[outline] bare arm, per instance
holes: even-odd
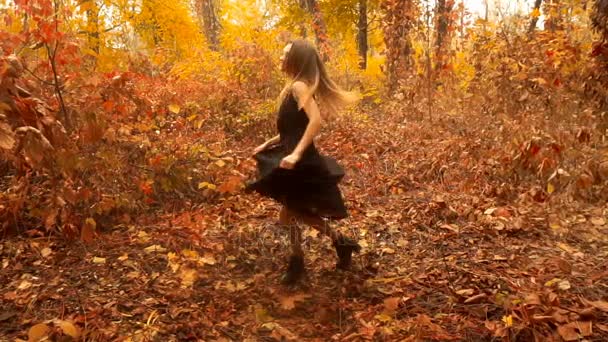
[[[276,135],[265,142],[266,145],[271,145],[279,142],[280,138],[280,135]]]
[[[318,106],[316,102],[312,97],[308,97],[305,103],[300,102],[306,95],[308,92],[308,87],[305,83],[297,81],[293,85],[294,96],[298,99],[298,106],[304,109],[309,121],[305,131],[299,142],[293,151],[289,156],[285,157],[281,164],[281,167],[288,168],[293,168],[299,160],[308,146],[312,143],[314,138],[320,131],[322,123],[322,120]]]
[[[293,87],[296,98],[298,98],[298,106],[303,109],[308,117],[309,121],[305,131],[297,146],[292,153],[296,155],[301,156],[308,146],[312,143],[315,136],[320,132],[322,120],[318,106],[315,100],[311,97],[304,103],[300,103],[300,99],[302,99],[308,91],[308,86],[302,82],[295,82]]]

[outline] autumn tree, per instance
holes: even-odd
[[[415,0],[386,0],[381,3],[384,13],[384,35],[386,47],[386,64],[389,89],[394,90],[398,84],[399,80],[404,78],[411,64],[412,43],[410,39],[410,32],[414,26],[417,14],[417,4]]]
[[[595,0],[593,5],[592,20],[593,27],[601,34],[601,38],[604,42],[608,42],[608,0]]]
[[[328,60],[330,51],[329,40],[327,32],[327,28],[321,11],[317,0],[298,0],[300,8],[304,9],[311,15],[312,19],[312,27],[315,34],[316,43],[319,50],[320,55],[324,60]]]
[[[221,24],[218,15],[220,5],[219,0],[197,0],[195,3],[196,11],[202,23],[207,40],[211,49],[217,51],[219,47],[219,37],[221,28]]]
[[[450,31],[453,24],[452,14],[454,5],[454,0],[437,0],[436,7],[436,40],[435,47],[436,69],[441,69],[446,63],[447,55],[446,57],[448,47],[449,49],[451,35]]]
[[[359,55],[359,67],[363,70],[367,68],[367,62],[368,40],[368,28],[367,5],[367,0],[359,0],[358,9],[357,36],[357,43]]]
[[[558,0],[548,0],[544,2],[545,13],[546,15],[545,23],[544,25],[546,30],[550,31],[563,30],[563,20],[564,18],[562,10],[563,5],[562,1]]]
[[[529,33],[532,33],[536,28],[539,16],[540,16],[540,10],[542,2],[542,0],[535,0],[532,13],[530,23],[529,30],[528,28]]]
[[[87,23],[86,28],[83,32],[87,35],[89,46],[96,54],[100,54],[100,36],[99,13],[100,9],[99,6],[95,0],[83,0],[80,4],[80,9],[85,11],[86,15]]]

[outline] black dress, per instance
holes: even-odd
[[[277,125],[280,136],[280,142],[253,156],[257,160],[258,178],[247,186],[247,190],[255,191],[264,196],[272,198],[283,204],[289,209],[301,214],[314,215],[332,219],[341,219],[348,216],[338,184],[344,176],[344,170],[334,159],[320,154],[313,143],[308,146],[294,168],[290,170],[279,167],[281,160],[286,156],[292,153],[306,130],[309,121],[304,109],[298,109],[297,101],[290,91],[283,101],[279,109]]]

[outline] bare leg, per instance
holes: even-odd
[[[297,214],[297,218],[326,236],[330,237],[335,248],[339,259],[336,267],[342,269],[347,269],[351,266],[352,254],[354,252],[359,252],[361,248],[356,241],[350,239],[330,227],[329,223],[318,216],[306,215]],[[292,216],[296,215],[294,212]]]
[[[306,215],[298,214],[298,218],[303,222],[318,231],[322,234],[330,237],[332,241],[336,241],[339,237],[339,233],[336,232],[329,224],[329,223],[318,216]]]
[[[279,216],[279,223],[283,226],[289,229],[290,238],[290,242],[293,254],[296,255],[303,256],[303,252],[301,244],[302,240],[301,228],[297,226],[297,217],[286,207],[282,207]]]
[[[281,282],[284,284],[289,285],[296,283],[304,275],[305,271],[303,252],[301,245],[301,231],[297,224],[297,218],[292,214],[293,213],[284,206],[281,210],[279,217],[279,223],[289,229],[290,236],[290,240],[292,251],[286,271],[282,278]]]

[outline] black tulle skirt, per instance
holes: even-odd
[[[314,148],[307,151],[293,169],[284,169],[279,167],[281,160],[288,155],[287,150],[283,145],[279,144],[269,148],[253,156],[257,162],[258,175],[257,179],[247,185],[246,189],[274,199],[293,211],[307,215],[315,215],[331,219],[341,219],[347,217],[348,215],[338,184],[345,175],[343,168],[332,158],[321,155]]]

